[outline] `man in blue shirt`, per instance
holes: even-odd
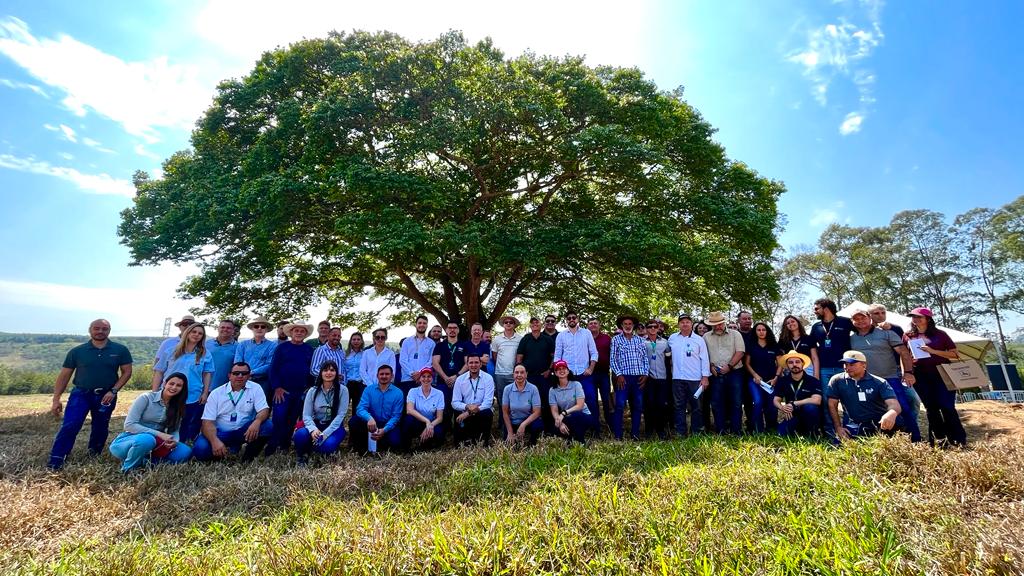
[[[273,395],[269,383],[269,373],[277,344],[276,340],[266,338],[267,332],[274,327],[269,320],[263,316],[259,316],[246,326],[253,332],[253,338],[239,343],[236,349],[234,361],[247,363],[251,368],[250,381],[259,385],[263,389],[268,405]]]
[[[346,350],[340,345],[341,335],[341,327],[331,327],[328,332],[328,337],[326,342],[315,349],[310,367],[310,375],[315,378],[319,375],[321,367],[326,360],[332,360],[338,365],[339,369],[338,377],[340,385],[344,385],[346,378],[346,374],[340,368],[345,366],[346,362]],[[306,340],[307,344],[312,340]]]
[[[452,407],[456,414],[454,431],[456,443],[468,443],[475,444],[482,439],[485,446],[490,446],[490,430],[493,416],[494,382],[493,378],[482,370],[483,364],[480,355],[469,353],[466,360],[468,371],[457,378],[452,396]]]
[[[436,342],[427,337],[426,333],[429,322],[426,316],[420,314],[415,321],[415,334],[411,337],[406,338],[402,343],[398,358],[400,363],[402,380],[399,385],[403,395],[407,395],[410,390],[417,385],[419,373],[422,369],[431,366]]]
[[[103,449],[108,435],[110,418],[115,406],[118,392],[130,379],[132,372],[132,356],[125,346],[109,340],[110,324],[106,319],[96,319],[89,326],[90,341],[75,347],[68,353],[55,384],[51,412],[57,418],[63,411],[61,397],[74,374],[74,389],[70,395],[62,424],[55,438],[47,467],[58,471],[64,464],[84,423],[87,414],[91,414],[92,422],[88,447],[90,455],[98,455]]]
[[[648,378],[650,367],[650,359],[647,354],[646,341],[634,333],[634,328],[639,322],[635,316],[625,315],[616,320],[621,333],[611,338],[610,367],[614,380],[615,399],[614,414],[612,424],[613,433],[616,439],[622,440],[624,435],[624,409],[628,398],[631,415],[631,435],[633,440],[639,440],[639,435],[643,402],[643,388]]]
[[[401,433],[399,425],[403,412],[405,402],[402,392],[391,383],[394,375],[391,365],[381,364],[377,369],[377,386],[367,386],[354,413],[349,422],[350,445],[357,454],[366,455],[371,453],[376,454],[392,449],[401,449]],[[370,444],[371,439],[375,445],[372,451]]]
[[[578,316],[575,312],[569,312],[566,316],[567,330],[559,332],[555,340],[554,361],[563,360],[568,364],[570,371],[576,376],[584,391],[586,403],[591,414],[595,415],[593,419],[593,430],[596,434],[599,428],[597,391],[592,376],[599,357],[594,338],[590,331],[579,327]]]
[[[901,409],[896,396],[891,387],[885,379],[868,373],[868,367],[865,355],[857,350],[846,351],[840,360],[846,373],[834,375],[827,385],[828,410],[831,414],[836,442],[849,440],[854,437],[872,435],[880,432],[890,435],[903,429],[903,423],[900,414]],[[849,422],[844,425],[839,418],[838,407],[841,402],[845,413],[849,418]]]
[[[206,349],[212,356],[214,364],[214,370],[211,385],[211,390],[228,382],[228,377],[238,344],[234,339],[234,323],[230,320],[220,320],[217,330],[217,337],[206,341]]]

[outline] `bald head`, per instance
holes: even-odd
[[[96,319],[89,324],[89,334],[91,339],[95,341],[104,341],[108,338],[111,327],[109,322],[104,319]]]

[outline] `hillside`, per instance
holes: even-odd
[[[87,335],[36,334],[17,334],[0,332],[0,366],[31,372],[50,372],[59,370],[69,349],[88,340]],[[112,339],[127,346],[131,352],[136,364],[150,363],[164,337],[116,337]]]

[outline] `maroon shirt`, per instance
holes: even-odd
[[[594,339],[598,354],[598,359],[595,366],[595,371],[599,370],[607,373],[610,369],[610,359],[611,337],[607,334],[603,333],[599,333]]]
[[[937,350],[948,351],[956,350],[956,346],[947,333],[940,329],[936,329],[933,335],[929,336],[922,334],[916,335],[917,338],[924,337],[928,346]],[[929,358],[917,359],[914,360],[914,368],[929,372],[937,372],[939,365],[951,363],[950,360],[933,354]],[[904,341],[906,342],[915,337],[909,333],[904,335]]]

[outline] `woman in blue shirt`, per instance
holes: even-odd
[[[133,403],[124,422],[125,431],[116,437],[109,447],[110,453],[123,462],[122,472],[128,473],[147,462],[165,461],[175,463],[187,461],[191,455],[191,448],[179,440],[179,429],[184,416],[188,391],[187,376],[177,371],[168,377],[160,390],[143,393]]]
[[[164,379],[164,374],[180,372],[186,375],[188,396],[186,402],[186,407],[180,431],[180,439],[184,442],[193,442],[200,432],[200,419],[208,396],[215,367],[212,355],[205,348],[206,335],[204,324],[193,324],[182,336],[180,341],[168,358],[161,358],[154,368],[154,383],[153,390],[158,390]]]
[[[529,446],[535,445],[543,427],[541,419],[542,402],[538,388],[534,384],[527,382],[527,371],[524,365],[518,363],[513,370],[513,382],[504,388],[501,398],[502,417],[505,427],[505,441],[510,444],[523,443]]]
[[[750,376],[749,387],[753,408],[751,416],[755,432],[763,432],[767,429],[774,431],[777,427],[777,410],[774,404],[774,386],[782,369],[778,364],[779,350],[775,335],[765,322],[757,322],[752,329],[754,336],[745,357],[745,366]]]
[[[587,431],[593,426],[593,418],[587,406],[584,391],[579,381],[571,380],[572,376],[566,361],[558,360],[552,366],[557,384],[550,389],[548,401],[554,420],[556,433],[571,442],[573,440],[584,445]]]
[[[339,384],[339,366],[332,360],[325,360],[321,366],[315,384],[305,393],[301,424],[296,427],[293,437],[297,458],[299,465],[305,464],[311,451],[326,455],[332,454],[338,450],[346,435],[342,421],[348,410],[348,402],[349,390],[344,386]]]
[[[442,391],[433,387],[434,373],[431,368],[427,367],[420,370],[418,385],[408,392],[406,403],[406,413],[402,421],[402,435],[403,449],[410,452],[415,439],[419,438],[419,449],[438,447],[444,445],[445,433],[443,422],[445,407],[445,400]]]
[[[350,336],[346,352],[344,370],[346,377],[346,384],[348,388],[353,412],[360,401],[362,393],[368,383],[362,382],[361,365],[365,343],[361,332],[355,332]]]

